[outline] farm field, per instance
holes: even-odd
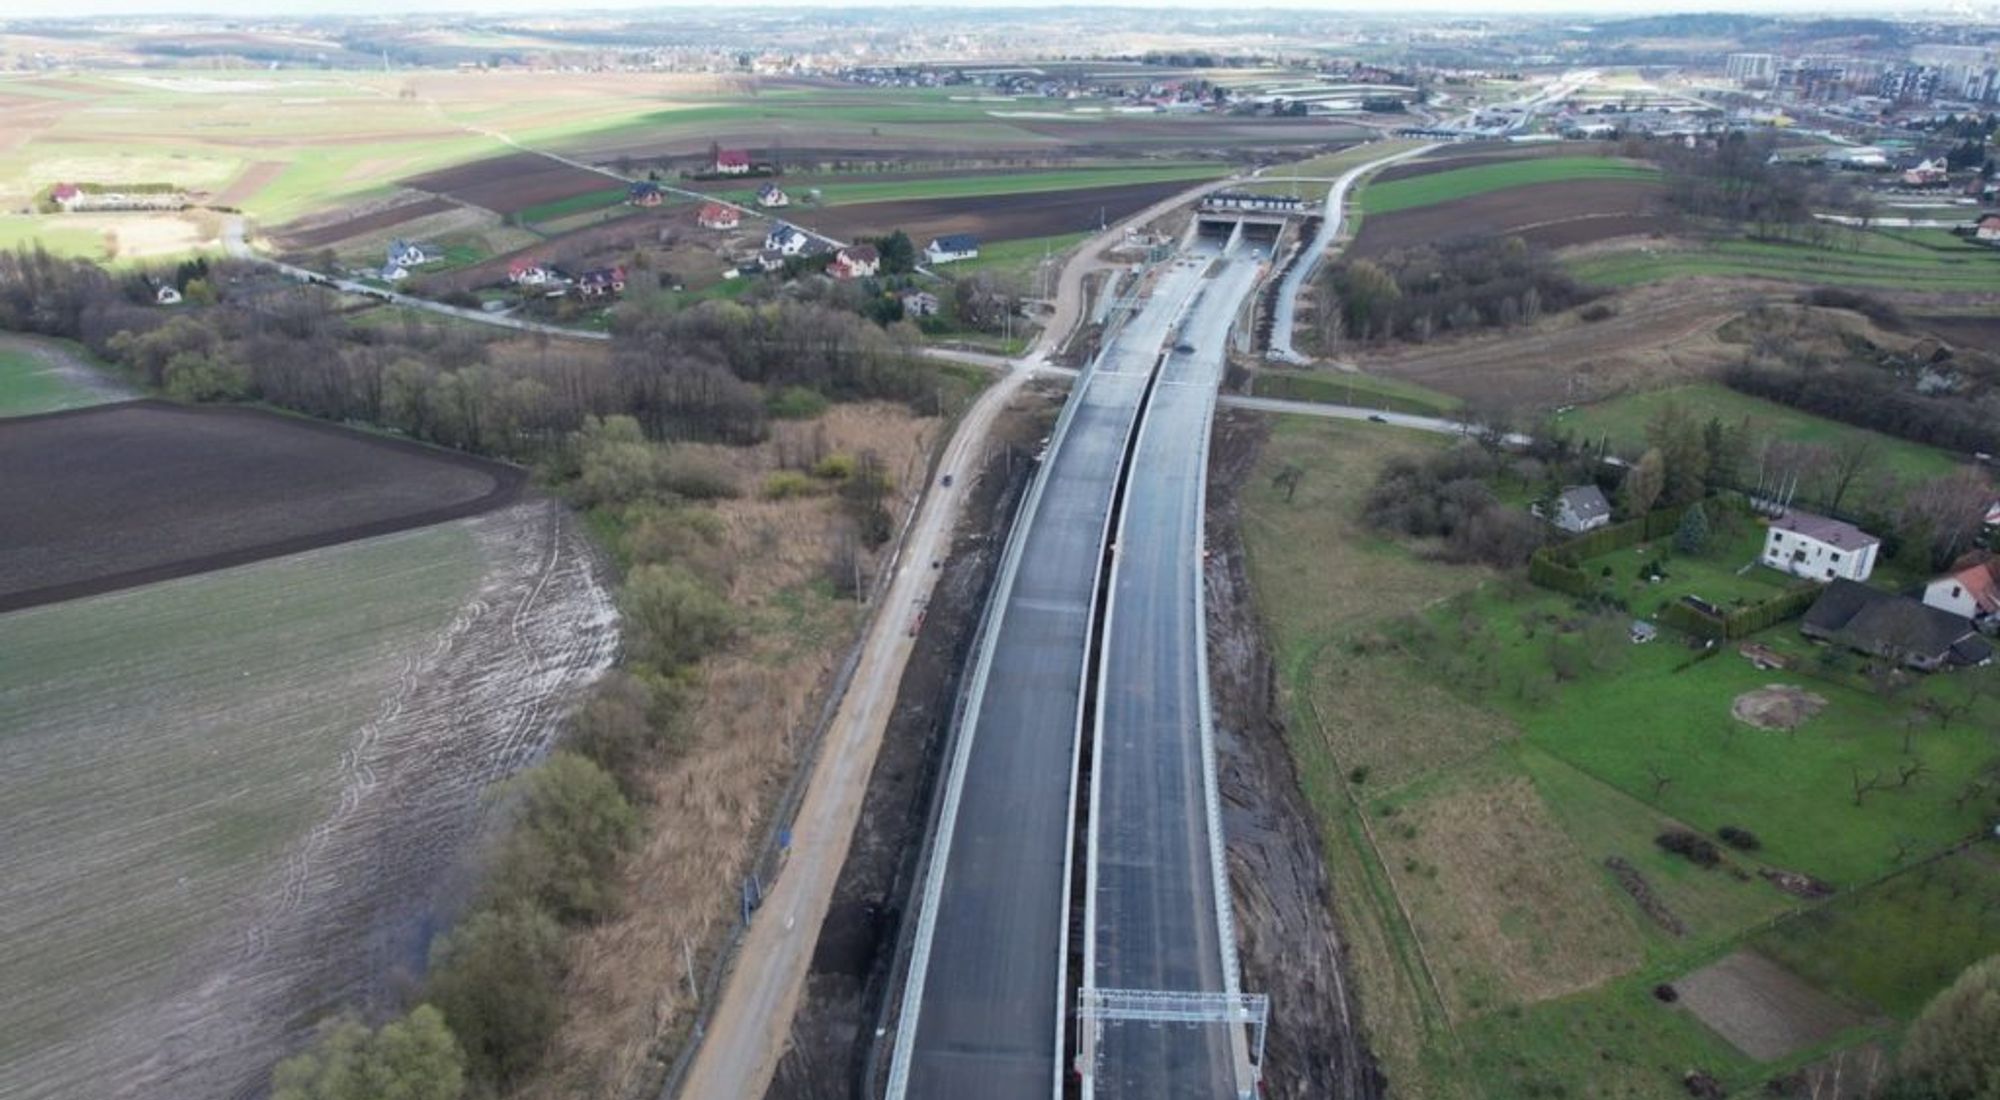
[[[0,334],[0,418],[51,412],[123,400],[136,394],[103,366],[93,363],[85,351],[67,342],[13,334]]]
[[[1057,192],[866,203],[795,214],[800,223],[844,241],[883,235],[901,227],[919,245],[936,235],[970,232],[985,242],[1067,235],[1088,232],[1192,187],[1192,183],[1180,180]]]
[[[977,258],[945,264],[943,269],[954,275],[978,272],[988,272],[998,277],[1019,280],[1030,280],[1047,259],[1053,259],[1058,266],[1067,251],[1091,237],[1091,232],[1081,231],[1044,237],[1014,239],[981,244]],[[918,241],[919,248],[926,242]]]
[[[1624,250],[1579,257],[1569,263],[1570,272],[1583,283],[1605,287],[1620,287],[1698,276],[1754,277],[1813,285],[1830,285],[1898,291],[1989,295],[2000,291],[2000,253],[1970,249],[1944,249],[1892,239],[1873,232],[1861,235],[1866,246],[1861,251],[1797,244],[1728,240],[1657,249]]]
[[[555,505],[531,502],[480,517],[79,600],[0,614],[0,739],[11,763],[0,783],[0,999],[0,1094],[32,1100],[85,1096],[230,1096],[261,1088],[274,1054],[304,1039],[317,1015],[338,1004],[381,1003],[402,974],[419,969],[431,930],[449,916],[460,859],[492,805],[481,792],[542,753],[572,695],[610,662],[616,619],[571,523]]]
[[[1605,157],[1572,157],[1546,156],[1437,170],[1430,165],[1393,166],[1360,193],[1359,204],[1364,216],[1462,200],[1490,192],[1538,184],[1599,180],[1652,181],[1659,179],[1657,169]],[[1405,169],[1402,176],[1395,175],[1397,168]]]
[[[0,538],[0,609],[10,609],[225,567],[266,557],[471,515],[512,502],[523,484],[522,470],[312,421],[241,408],[199,408],[145,401],[0,422],[0,464],[10,475],[0,486],[0,512],[17,519]]]
[[[1717,383],[1701,382],[1622,396],[1607,401],[1580,406],[1558,417],[1557,423],[1573,429],[1580,438],[1608,436],[1614,446],[1632,452],[1644,446],[1646,424],[1665,406],[1676,403],[1698,420],[1719,419],[1727,425],[1746,425],[1754,436],[1834,446],[1861,438],[1870,441],[1878,457],[1877,466],[1908,482],[1937,476],[1958,467],[1958,461],[1945,451],[1825,419],[1735,391]]]
[[[1685,1097],[1681,1074],[1699,1067],[1734,1095],[1821,1058],[1830,1048],[1883,1037],[1991,942],[1986,932],[1960,933],[2000,887],[2000,865],[1983,848],[1943,856],[1979,827],[1979,810],[1954,800],[1960,782],[1990,759],[2000,696],[1920,736],[1925,779],[1895,789],[1896,766],[1909,760],[1899,730],[1914,698],[1886,699],[1852,682],[1757,670],[1730,651],[1693,665],[1670,631],[1652,645],[1628,645],[1623,618],[1595,626],[1566,599],[1476,567],[1431,563],[1358,523],[1359,500],[1386,458],[1447,445],[1372,425],[1273,418],[1263,457],[1241,487],[1243,536],[1275,663],[1299,780],[1319,819],[1357,979],[1370,1042],[1403,1095],[1420,1097],[1598,1095]],[[1736,699],[1788,683],[1824,700],[1794,733],[1755,728],[1731,716]],[[1706,870],[1655,845],[1659,833],[1684,827],[1711,836],[1725,823],[1754,832],[1762,846]],[[1731,568],[1759,532],[1739,530],[1702,558],[1667,561],[1679,586],[1732,577],[1754,598],[1767,584]],[[1760,877],[1764,871],[1809,874],[1837,891],[1827,902],[1793,896]],[[1988,669],[1923,679],[1913,698],[1958,693]],[[1850,779],[1885,768],[1892,785],[1856,804]],[[1656,983],[1688,981],[1687,1005],[1667,1006],[1650,995]],[[1784,623],[1765,633],[1787,653],[1810,652]],[[1288,465],[1305,471],[1291,502],[1272,477]],[[1888,944],[1936,943],[1913,953]]]
[[[1196,181],[1219,178],[1229,173],[1228,166],[1220,163],[1161,166],[1132,166],[1019,172],[988,175],[956,175],[938,178],[870,179],[854,182],[812,183],[810,189],[818,192],[822,206],[947,198],[1046,193],[1176,181]],[[747,204],[755,198],[755,188],[714,192],[728,199]],[[796,192],[800,185],[781,178],[777,182]]]
[[[1538,247],[1559,248],[1663,231],[1671,222],[1661,206],[1661,190],[1656,180],[1636,176],[1537,182],[1478,192],[1455,200],[1410,206],[1364,216],[1350,254],[1367,258],[1456,236],[1475,235],[1517,236]],[[1375,189],[1372,184],[1361,192],[1364,199]]]

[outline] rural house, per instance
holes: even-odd
[[[1801,622],[1801,632],[1809,637],[1846,646],[1869,655],[1890,659],[1925,672],[1948,666],[1973,666],[1986,664],[1994,656],[1991,645],[1979,637],[1968,620],[1912,599],[1838,577],[1823,591]]]
[[[1794,575],[1820,581],[1840,580],[1863,581],[1873,572],[1880,540],[1845,522],[1794,510],[1789,510],[1770,524],[1761,560],[1764,564]]]
[[[796,227],[780,222],[773,226],[766,236],[764,247],[766,251],[774,251],[783,256],[799,255],[805,250],[808,240],[805,234]]]
[[[880,261],[878,250],[874,246],[862,244],[848,246],[839,250],[828,271],[836,278],[847,279],[871,277],[879,273]]]
[[[1611,518],[1611,506],[1601,490],[1595,484],[1565,487],[1556,499],[1551,522],[1558,528],[1569,533],[1582,533],[1607,525]]]
[[[704,204],[697,216],[697,222],[701,227],[713,230],[735,230],[740,224],[741,216],[736,208],[720,203],[711,202]]]
[[[916,318],[934,316],[939,313],[940,303],[936,295],[920,290],[910,290],[901,295],[901,303],[905,317]]]
[[[516,259],[509,263],[509,281],[520,286],[541,286],[556,282],[559,278],[552,269],[533,259]]]
[[[429,262],[431,258],[421,245],[398,238],[388,246],[385,267],[385,278],[387,267],[401,267],[405,268],[419,266]]]
[[[1934,187],[1944,185],[1948,177],[1948,167],[1943,157],[1922,160],[1902,172],[1902,181],[1905,186],[1914,187]]]
[[[51,189],[51,200],[66,211],[74,209],[82,199],[84,193],[78,186],[68,183],[56,183]]]
[[[789,206],[789,196],[774,183],[766,182],[759,187],[756,197],[756,201],[759,206],[765,208],[776,208]]]
[[[664,199],[664,193],[658,184],[648,181],[639,181],[631,184],[628,188],[627,203],[634,206],[645,207],[658,207]]]
[[[1969,620],[1978,628],[1989,631],[2000,630],[2000,571],[1993,560],[1987,559],[1966,564],[1926,585],[1922,603],[1926,605]]]
[[[1978,241],[2000,243],[2000,214],[1988,214],[1980,218],[1976,224],[1975,237]]]
[[[714,172],[724,175],[742,175],[748,173],[752,167],[749,151],[740,149],[724,149],[717,152],[715,156]]]
[[[950,234],[933,239],[925,249],[927,263],[938,264],[975,258],[978,254],[978,239],[969,234]]]
[[[615,295],[622,292],[625,287],[625,272],[621,265],[616,267],[592,269],[581,274],[576,280],[576,290],[582,297],[591,298]]]

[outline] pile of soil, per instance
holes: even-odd
[[[1794,730],[1826,707],[1826,698],[1793,685],[1768,683],[1765,687],[1740,694],[1732,703],[1731,712],[1736,719],[1759,729],[1779,731]]]
[[[1613,856],[1605,860],[1606,866],[1620,886],[1629,894],[1644,913],[1664,930],[1677,937],[1684,936],[1687,930],[1684,924],[1654,892],[1639,870],[1621,857]]]

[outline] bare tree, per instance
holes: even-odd
[[[1838,510],[1843,498],[1853,484],[1877,457],[1877,447],[1873,437],[1864,433],[1852,433],[1833,446],[1832,490],[1829,505],[1829,509]]]
[[[1852,773],[1852,782],[1853,804],[1857,807],[1863,806],[1866,794],[1883,788],[1882,773],[1878,770],[1874,771],[1864,780],[1857,766]]]
[[[1294,463],[1287,463],[1272,479],[1273,486],[1284,490],[1286,503],[1292,503],[1297,488],[1305,472],[1302,467]]]
[[[1898,765],[1898,781],[1896,785],[1897,789],[1907,788],[1911,783],[1925,774],[1928,770],[1926,763],[1920,758],[1914,758]]]

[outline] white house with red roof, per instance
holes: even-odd
[[[702,207],[697,216],[698,223],[701,227],[713,230],[732,230],[739,227],[741,218],[740,212],[734,207],[722,203],[708,202]]]
[[[879,273],[880,259],[878,250],[873,245],[857,244],[840,249],[828,269],[829,274],[838,279],[847,279],[871,277]]]
[[[1975,237],[1981,241],[2000,243],[2000,214],[1988,214],[1981,217],[1976,224]]]
[[[517,285],[526,286],[542,286],[557,281],[559,278],[552,269],[534,259],[520,258],[509,262],[509,281]]]
[[[1798,576],[1824,582],[1842,578],[1858,582],[1863,581],[1871,574],[1879,551],[1880,539],[1846,522],[1795,510],[1789,510],[1770,524],[1761,560],[1767,566]]]
[[[1932,581],[1926,587],[1922,603],[1970,620],[1985,629],[2000,625],[2000,564],[1987,556],[1977,560],[1961,562],[1958,568]]]
[[[743,175],[750,171],[752,164],[749,152],[743,149],[723,149],[716,152],[714,169],[718,174],[729,175]]]
[[[57,183],[51,189],[51,199],[66,210],[72,209],[84,201],[84,191],[75,184],[65,183]]]

